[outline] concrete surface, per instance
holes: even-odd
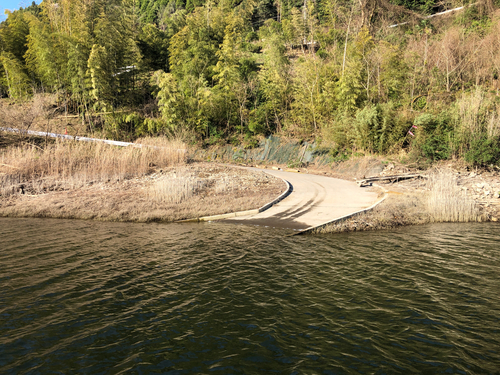
[[[377,201],[377,193],[367,191],[367,188],[361,188],[354,182],[324,176],[263,169],[250,168],[256,170],[260,170],[288,181],[292,186],[292,191],[290,195],[264,212],[246,216],[224,219],[222,222],[235,223],[301,230],[316,226],[343,216],[351,214],[369,207]]]

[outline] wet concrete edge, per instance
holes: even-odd
[[[242,211],[217,215],[207,216],[204,217],[187,219],[176,221],[177,223],[188,222],[198,222],[213,221],[220,220],[228,218],[244,216],[257,214],[262,212],[270,208],[288,196],[293,191],[293,187],[286,179],[280,178],[286,185],[287,187],[286,191],[272,201],[257,209],[252,210]],[[267,173],[263,171],[261,172]]]
[[[310,234],[315,230],[326,226],[333,223],[342,221],[371,210],[377,206],[381,203],[388,197],[388,193],[386,191],[384,195],[380,200],[376,202],[371,206],[365,209],[334,219],[318,225],[311,227],[290,235],[288,236],[295,236],[299,235]]]

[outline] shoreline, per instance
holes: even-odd
[[[363,188],[388,193],[387,199],[372,210],[315,229],[312,233],[325,233],[383,229],[435,222],[498,221],[500,216],[500,170],[468,170],[464,165],[449,163],[438,164],[424,172],[393,162],[383,162],[381,157],[364,157],[324,166],[311,164],[306,167],[293,168],[263,160],[257,165],[253,163],[233,163],[228,165],[229,160],[218,160],[213,162],[187,161],[188,156],[183,154],[184,160],[179,159],[178,144],[166,144],[177,152],[162,156],[164,146],[143,149],[139,148],[117,148],[87,144],[83,148],[96,148],[102,153],[105,147],[114,154],[136,152],[146,154],[146,164],[136,176],[133,171],[117,177],[85,180],[76,184],[63,175],[45,176],[43,171],[33,174],[32,180],[21,176],[15,192],[6,193],[5,176],[22,167],[5,163],[5,155],[0,162],[0,179],[3,185],[0,194],[0,217],[23,217],[85,219],[122,222],[171,222],[207,216],[230,214],[240,211],[255,210],[275,199],[286,189],[282,181],[265,173],[245,171],[237,166],[279,169],[305,174],[325,175],[346,180],[359,180],[369,176],[379,176],[418,172],[437,176],[446,174],[446,194],[461,198],[451,202],[459,208],[455,216],[434,217],[432,205],[427,202],[432,188],[427,182],[415,179]],[[173,189],[180,196],[169,202],[162,198]],[[462,217],[460,210],[467,207],[473,205],[468,217]],[[163,166],[153,164],[157,157],[163,158]],[[60,148],[80,147],[67,143],[61,143]],[[152,145],[158,144],[159,139],[147,140]],[[202,150],[190,150],[193,155]],[[434,204],[440,205],[439,199]]]
[[[459,177],[462,173],[455,170],[436,170],[425,171],[438,176],[446,175],[454,182],[443,188],[421,180],[410,180],[373,186],[377,190],[386,194],[387,198],[379,205],[370,210],[316,229],[313,233],[318,234],[392,229],[398,227],[437,223],[498,222],[500,217],[500,198],[490,193],[485,196],[480,190],[491,186],[481,180],[481,173],[474,172],[470,179],[465,176]],[[435,197],[436,193],[441,195],[436,201]]]
[[[26,217],[75,219],[122,222],[174,222],[195,217],[200,217],[253,209],[261,207],[273,200],[285,190],[286,186],[282,181],[263,173],[253,173],[237,168],[201,163],[194,163],[157,171],[142,177],[136,177],[114,182],[91,183],[79,188],[49,192],[42,194],[17,194],[0,199],[0,217]],[[179,196],[169,200],[163,197],[166,188]]]
[[[483,222],[500,222],[500,174],[498,170],[477,170],[470,171],[461,164],[455,165],[448,163],[437,164],[425,171],[417,170],[412,170],[403,165],[397,165],[390,163],[378,173],[370,177],[408,173],[430,174],[435,179],[439,179],[445,176],[445,181],[434,182],[435,188],[425,180],[419,179],[402,180],[394,183],[380,183],[376,185],[364,187],[378,192],[380,197],[387,195],[386,199],[371,210],[358,213],[311,230],[311,234],[319,234],[390,229],[399,227],[435,223],[460,223]],[[295,169],[297,173],[319,174],[347,180],[361,180],[368,177],[368,171],[373,170],[373,166],[367,161],[365,170],[360,169],[350,173],[345,173],[351,169],[345,165],[339,165],[335,168],[315,167]],[[438,190],[442,196],[436,200],[429,202],[433,190]],[[364,162],[358,160],[351,163],[359,164]],[[451,201],[447,201],[446,196],[453,197]]]

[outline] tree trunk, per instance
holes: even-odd
[[[359,2],[361,10],[362,22],[360,28],[363,28],[364,26],[368,27],[369,30],[371,26],[371,22],[375,11],[377,7],[377,0],[359,0]]]

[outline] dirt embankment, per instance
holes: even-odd
[[[25,217],[43,217],[77,219],[93,219],[107,221],[126,221],[137,222],[170,221],[258,208],[280,195],[286,186],[281,180],[260,172],[256,173],[237,168],[201,163],[158,170],[143,177],[137,177],[114,182],[90,183],[76,189],[50,189],[43,193],[34,194],[28,188],[8,197],[0,197],[0,216]]]
[[[387,195],[385,201],[371,211],[356,216],[344,221],[337,222],[317,231],[323,233],[385,229],[401,226],[441,222],[465,222],[498,221],[500,217],[500,170],[496,168],[489,170],[470,169],[461,163],[439,163],[426,170],[420,170],[395,163],[387,163],[380,173],[365,175],[359,172],[353,177],[352,173],[345,174],[334,172],[338,178],[359,179],[370,176],[386,176],[410,174],[419,174],[423,177],[396,181],[380,181],[368,188],[378,190],[382,194]]]
[[[184,143],[159,138],[143,139],[138,143],[149,145],[144,147],[115,147],[100,143],[72,142],[24,137],[0,132],[0,216],[67,218],[146,222],[153,221],[171,221],[259,208],[281,194],[287,188],[283,181],[262,172],[254,172],[222,165],[190,162],[187,157]]]

